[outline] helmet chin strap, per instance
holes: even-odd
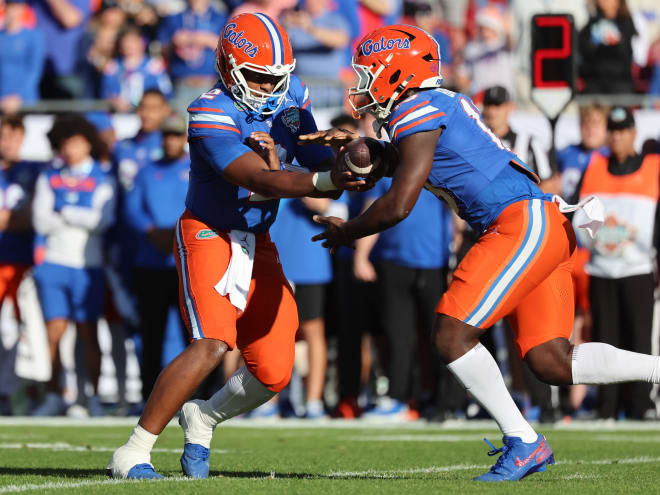
[[[281,103],[281,99],[277,97],[271,96],[273,97],[268,98],[265,104],[262,106],[262,110],[265,109],[273,113],[277,110]]]

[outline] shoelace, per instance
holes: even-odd
[[[490,471],[496,471],[500,467],[501,467],[509,447],[505,444],[500,448],[495,447],[487,438],[483,439],[492,450],[488,452],[488,456],[493,456],[501,453],[503,454],[499,457],[494,466],[491,467]]]

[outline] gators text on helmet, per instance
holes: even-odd
[[[289,87],[290,75],[295,66],[295,61],[287,34],[278,23],[265,14],[241,14],[228,20],[219,38],[216,53],[216,68],[224,85],[233,95],[239,101],[255,112],[262,114],[272,114],[279,108]],[[246,70],[278,78],[274,89],[269,93],[249,88],[245,76]]]
[[[393,107],[407,89],[416,88],[431,88],[440,87],[442,83],[440,47],[437,41],[425,31],[417,27],[406,25],[392,25],[377,29],[362,39],[352,60],[352,66],[358,76],[357,86],[348,89],[349,102],[357,115],[362,114],[368,111],[374,114],[378,120],[386,120]]]

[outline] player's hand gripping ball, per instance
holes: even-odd
[[[343,146],[337,156],[337,165],[342,170],[347,170],[373,184],[389,172],[390,160],[387,155],[389,149],[391,153],[394,148],[386,145],[389,144],[372,138],[367,137],[354,140]]]

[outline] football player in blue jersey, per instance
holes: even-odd
[[[559,197],[544,194],[538,187],[539,178],[486,127],[478,110],[467,96],[441,89],[440,52],[437,42],[423,30],[411,26],[395,25],[379,28],[361,40],[351,64],[358,75],[358,86],[349,90],[349,99],[357,113],[372,112],[385,129],[399,152],[399,162],[387,168],[393,179],[390,189],[358,217],[347,222],[331,217],[316,217],[328,230],[312,238],[332,249],[386,229],[409,216],[423,186],[445,201],[482,236],[454,271],[452,283],[438,304],[435,331],[437,348],[453,374],[498,423],[504,435],[502,448],[492,447],[491,455],[502,453],[491,470],[475,479],[482,481],[518,480],[555,462],[554,455],[545,438],[531,429],[511,398],[495,360],[478,341],[481,332],[506,316],[513,328],[518,353],[541,380],[554,385],[610,383],[632,381],[660,382],[660,357],[627,352],[602,343],[586,343],[571,347],[569,339],[573,325],[573,289],[571,275],[576,249],[575,232],[561,211],[569,208]],[[343,145],[357,136],[338,130],[316,132],[300,139],[304,142]],[[592,196],[579,205],[593,214],[584,227],[597,228],[602,220],[602,205]]]
[[[185,441],[181,464],[185,475],[201,478],[208,477],[211,436],[216,425],[264,403],[287,385],[293,366],[295,334],[299,326],[295,302],[268,231],[274,221],[280,197],[339,197],[338,189],[363,190],[368,184],[335,166],[333,152],[320,146],[299,146],[298,136],[318,130],[311,113],[307,87],[291,73],[296,63],[286,34],[276,22],[264,14],[243,14],[230,19],[221,33],[217,50],[217,65],[220,81],[188,106],[191,165],[185,211],[176,226],[175,257],[179,274],[180,309],[191,336],[191,344],[163,370],[157,380],[140,419],[128,442],[115,452],[108,467],[111,476],[125,478],[160,478],[150,462],[150,451],[158,435],[179,409]],[[186,401],[202,381],[235,345],[240,349],[246,364],[232,375],[223,388],[206,401]],[[295,161],[315,172],[281,170],[281,163]]]

